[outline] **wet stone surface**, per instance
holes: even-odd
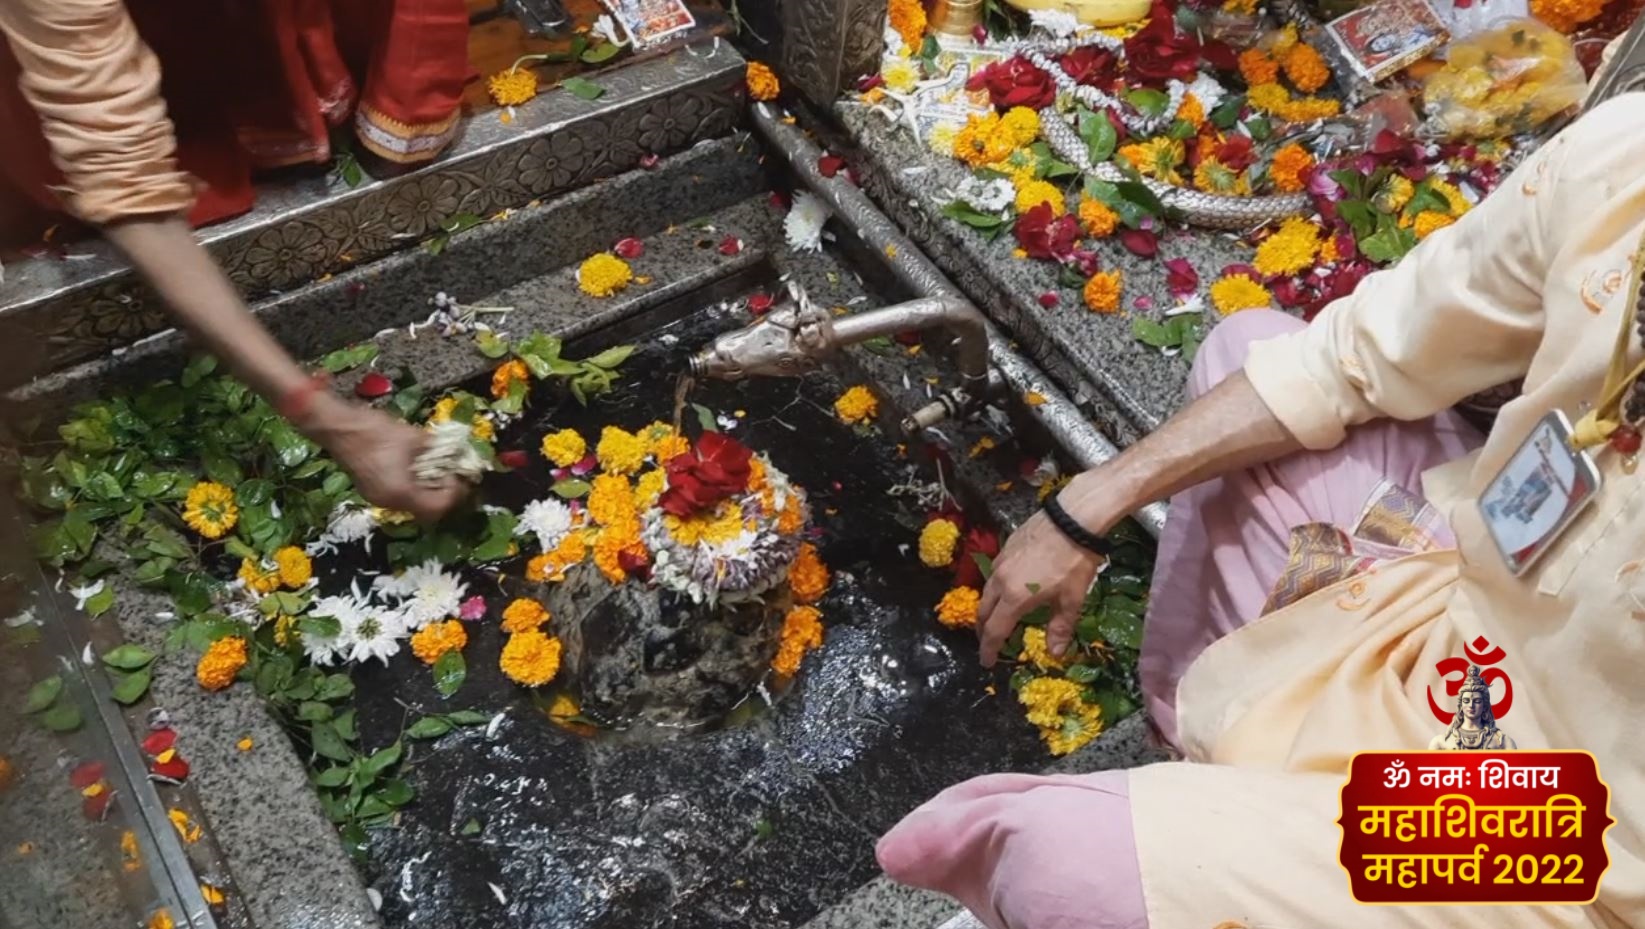
[[[976,665],[974,636],[942,630],[931,616],[948,578],[919,564],[911,544],[924,517],[915,502],[889,493],[908,468],[888,435],[856,433],[834,421],[830,405],[845,385],[817,375],[802,381],[758,381],[700,386],[690,399],[737,420],[733,435],[771,460],[809,493],[822,554],[835,576],[822,608],[827,631],[824,647],[808,656],[794,684],[768,707],[764,689],[718,729],[669,733],[650,727],[585,736],[554,724],[540,709],[547,701],[507,682],[498,669],[498,616],[524,570],[520,563],[504,565],[506,595],[495,580],[469,575],[470,592],[486,595],[492,615],[470,626],[467,684],[448,702],[438,698],[428,670],[403,651],[386,669],[374,664],[356,671],[361,727],[367,741],[385,742],[410,719],[464,707],[505,714],[491,726],[459,730],[434,743],[414,743],[404,774],[419,794],[398,828],[374,833],[364,869],[389,926],[536,927],[784,927],[800,924],[877,873],[872,845],[884,830],[940,789],[976,774],[1043,767],[1046,752],[1006,693],[1005,672],[986,673]],[[671,415],[673,384],[689,350],[738,320],[698,318],[633,340],[641,346],[614,392],[584,410],[569,398],[537,397],[526,422],[504,432],[498,447],[531,449],[547,428],[575,427],[592,439],[606,423],[633,429]],[[486,502],[515,508],[549,491],[545,466],[494,478],[485,485]]]

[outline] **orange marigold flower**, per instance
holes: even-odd
[[[1118,226],[1120,219],[1117,213],[1102,201],[1086,197],[1081,200],[1078,210],[1078,217],[1085,232],[1096,239],[1110,236]]]
[[[784,504],[778,516],[777,527],[780,534],[787,535],[795,535],[804,528],[804,508],[799,499],[796,495],[790,494],[785,497]]]
[[[558,638],[548,636],[540,631],[532,630],[511,636],[503,648],[500,658],[500,669],[513,681],[526,687],[537,687],[549,683],[557,675],[561,662],[562,644]]]
[[[515,381],[529,383],[530,373],[524,362],[518,359],[511,359],[495,369],[491,384],[491,393],[494,398],[500,399],[506,397]]]
[[[858,385],[847,389],[835,402],[835,410],[841,421],[849,425],[872,420],[878,411],[878,402],[874,394],[866,386]]]
[[[771,663],[772,670],[781,677],[791,677],[796,673],[805,654],[809,651],[821,646],[823,639],[823,629],[820,622],[821,611],[809,606],[796,606],[785,615],[778,650]]]
[[[1329,81],[1331,74],[1329,67],[1319,52],[1306,43],[1298,42],[1285,52],[1282,62],[1282,66],[1286,76],[1294,86],[1305,93],[1312,93],[1320,89]]]
[[[1086,283],[1083,290],[1083,298],[1086,305],[1090,310],[1100,313],[1115,313],[1119,308],[1123,285],[1123,273],[1118,270],[1095,273]]]
[[[1605,0],[1531,0],[1530,11],[1535,18],[1563,33],[1573,32],[1577,27],[1594,19],[1602,12],[1605,6]]]
[[[754,101],[768,101],[776,99],[780,92],[780,82],[774,71],[766,64],[756,61],[752,61],[747,64],[745,79],[749,95]]]
[[[1270,84],[1277,80],[1280,67],[1263,49],[1252,47],[1239,54],[1238,67],[1248,86],[1254,88],[1259,85]]]
[[[1456,222],[1455,218],[1442,212],[1429,210],[1421,213],[1415,218],[1413,228],[1416,235],[1419,240],[1427,238],[1431,234]]]
[[[981,593],[973,587],[964,586],[954,588],[948,591],[939,602],[936,609],[937,619],[945,626],[951,628],[970,628],[976,625],[978,608],[980,604]]]
[[[202,688],[211,691],[219,691],[231,685],[248,660],[247,641],[241,636],[228,636],[213,642],[198,661],[196,671],[197,681]]]
[[[537,583],[564,581],[569,568],[581,563],[587,556],[588,546],[586,531],[572,531],[565,536],[554,551],[537,556],[527,563],[526,580]]]
[[[549,611],[534,599],[516,598],[504,609],[501,627],[504,632],[514,634],[539,628],[550,619]]]
[[[1204,125],[1207,115],[1203,105],[1197,96],[1191,93],[1185,95],[1183,101],[1178,110],[1176,118],[1191,126],[1197,130]]]
[[[532,70],[515,67],[490,76],[487,81],[487,90],[494,102],[500,106],[517,106],[525,103],[534,98],[538,91],[538,78]]]
[[[1276,190],[1283,193],[1301,192],[1305,187],[1307,174],[1315,164],[1314,157],[1302,146],[1294,142],[1281,148],[1275,155],[1269,169],[1269,175]]]
[[[627,573],[622,564],[622,556],[626,554],[634,558],[649,559],[649,553],[638,536],[639,526],[637,520],[629,523],[610,526],[599,533],[594,545],[594,563],[611,584],[620,584],[626,581]]]
[[[826,592],[830,582],[829,571],[814,546],[805,542],[801,547],[789,571],[789,583],[796,600],[802,604],[811,604],[819,601]]]
[[[467,645],[467,633],[462,623],[456,619],[430,623],[412,635],[410,643],[413,654],[426,665],[433,665],[446,653],[452,651],[460,652]]]
[[[594,522],[604,527],[633,520],[637,513],[637,506],[629,479],[620,474],[601,474],[594,478],[587,501],[587,509]]]
[[[917,50],[921,47],[927,26],[927,18],[924,6],[921,0],[889,0],[888,11],[888,23],[910,50]]]

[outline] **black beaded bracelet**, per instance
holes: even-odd
[[[1100,556],[1107,556],[1113,548],[1106,540],[1082,526],[1062,507],[1055,494],[1047,497],[1043,505],[1043,510],[1054,526],[1072,542]]]

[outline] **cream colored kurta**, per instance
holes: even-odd
[[[1209,929],[1227,919],[1259,927],[1322,929],[1363,926],[1490,927],[1645,926],[1645,614],[1629,594],[1634,566],[1645,557],[1645,472],[1623,475],[1615,453],[1599,454],[1604,483],[1597,500],[1524,579],[1507,572],[1474,504],[1481,491],[1547,411],[1562,409],[1575,420],[1598,393],[1627,301],[1633,254],[1645,229],[1645,94],[1632,93],[1602,104],[1554,139],[1457,225],[1433,235],[1394,269],[1370,276],[1352,296],[1329,307],[1307,331],[1254,346],[1245,370],[1266,404],[1307,447],[1325,450],[1341,441],[1346,428],[1378,417],[1420,420],[1475,392],[1524,376],[1524,394],[1505,408],[1480,452],[1424,475],[1424,494],[1450,516],[1460,548],[1397,560],[1366,577],[1362,596],[1341,583],[1267,616],[1211,646],[1189,670],[1177,694],[1181,738],[1192,764],[1157,765],[1131,772],[1134,824],[1152,929]],[[1421,750],[1443,729],[1427,708],[1427,688],[1445,696],[1435,664],[1481,634],[1504,649],[1515,701],[1498,725],[1524,749],[1584,749],[1593,752],[1612,791],[1607,845],[1612,861],[1596,904],[1586,907],[1366,907],[1354,903],[1338,859],[1339,792],[1351,754],[1364,750]]]

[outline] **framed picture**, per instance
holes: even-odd
[[[1426,0],[1377,0],[1327,23],[1325,28],[1348,62],[1362,77],[1373,83],[1382,81],[1442,47],[1449,40],[1449,31],[1443,21]]]

